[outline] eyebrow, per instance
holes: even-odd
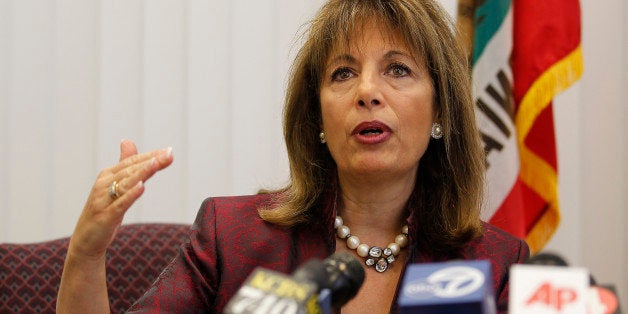
[[[348,54],[342,54],[335,57],[328,62],[328,66],[329,64],[333,64],[339,61],[343,61],[351,63],[356,63],[357,61],[358,60],[354,57]]]
[[[351,55],[349,54],[342,54],[337,56],[330,60],[331,61],[327,64],[333,64],[339,61],[342,61],[352,63],[356,63],[357,59]],[[407,57],[411,58],[411,56],[401,51],[396,50],[392,50],[384,54],[384,59],[391,59],[396,56],[400,56]]]
[[[400,56],[412,58],[411,56],[406,53],[405,53],[401,51],[392,50],[392,51],[387,52],[384,56],[385,59],[390,59],[394,57],[395,56]]]

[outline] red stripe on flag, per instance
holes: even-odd
[[[519,180],[517,180],[507,197],[489,221],[492,224],[518,237],[523,238],[530,232],[542,213],[544,212],[547,206],[547,202],[538,196],[536,192]]]
[[[555,135],[553,113],[553,107],[551,102],[537,117],[524,142],[527,147],[538,156],[546,162],[556,171],[558,170],[556,151]]]
[[[513,74],[515,75],[513,92],[516,105],[519,105],[523,97],[528,91],[534,81],[551,66],[575,50],[580,44],[581,31],[580,26],[580,7],[578,1],[570,0],[555,0],[529,1],[513,0],[513,15],[514,19],[513,32],[513,51],[512,58]]]

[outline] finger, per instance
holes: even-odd
[[[138,181],[134,186],[130,188],[127,192],[123,194],[111,203],[109,212],[112,213],[110,217],[114,223],[121,222],[123,217],[126,212],[133,204],[143,193],[145,188],[143,182],[144,181]]]
[[[123,139],[120,144],[120,158],[119,160],[121,161],[133,155],[137,155],[137,150],[136,146],[134,142],[129,140]]]
[[[139,182],[145,182],[153,176],[156,172],[161,170],[171,164],[173,160],[172,154],[170,151],[167,155],[162,155],[161,162],[160,163],[159,158],[153,157],[150,159],[139,164],[135,164],[124,169],[115,174],[111,180],[111,178],[104,182],[103,183],[107,184],[106,188],[107,192],[111,198],[117,198],[108,191],[117,192],[118,196],[124,194],[128,190],[135,186]]]
[[[108,197],[90,204],[101,208],[101,210],[95,211],[84,211],[79,219],[73,238],[82,238],[76,243],[83,243],[81,251],[86,255],[93,256],[97,256],[107,248],[114,236],[116,230],[122,221],[126,212],[139,197],[143,194],[144,190],[143,182],[139,182],[126,193],[113,201]],[[103,199],[106,203],[101,203]],[[102,205],[95,204],[100,202]]]
[[[133,187],[140,181],[144,182],[151,177],[158,169],[155,165],[157,162],[155,157],[151,158],[151,159],[140,164],[137,164],[131,167],[128,167],[119,172],[115,174],[113,180],[109,185],[108,192],[113,186],[114,182],[118,183],[117,190],[118,194],[121,195],[125,193]]]
[[[98,216],[103,215],[109,217],[110,215],[105,213],[109,211],[110,205],[122,197],[130,193],[137,184],[143,184],[145,178],[148,178],[154,174],[156,167],[152,164],[156,163],[154,158],[142,164],[143,169],[136,170],[132,175],[123,176],[119,172],[118,177],[107,175],[102,176],[98,178],[96,183],[93,187],[89,198],[84,210],[84,213],[89,216]]]
[[[131,178],[138,175],[138,173],[146,173],[151,171],[153,172],[157,171],[157,167],[154,167],[154,164],[157,162],[155,157],[151,157],[150,159],[134,164],[122,169],[114,174],[112,180],[120,182],[125,179]],[[143,178],[138,179],[143,181]]]
[[[118,183],[118,188],[117,190],[119,195],[123,194],[126,190],[134,185],[139,181],[145,182],[157,172],[172,164],[173,158],[171,148],[156,153],[160,157],[155,157],[148,154],[136,155],[126,159],[117,165],[102,171],[98,176],[92,190],[92,194],[98,199],[103,196],[107,196],[107,198],[117,198],[109,193],[113,186],[114,182]],[[133,159],[136,163],[126,165],[131,161],[128,159]],[[147,160],[143,160],[144,157],[151,158]],[[113,173],[117,168],[119,171]]]
[[[172,162],[172,147],[167,148],[140,154],[133,155],[121,161],[116,165],[106,170],[114,174],[128,167],[136,165],[151,159],[152,157],[156,157],[158,169],[162,169],[167,166]]]
[[[172,151],[173,149],[169,148],[159,152],[154,156],[147,160],[138,159],[138,162],[121,169],[117,172],[113,174],[113,180],[120,181],[125,178],[134,176],[139,172],[142,176],[138,180],[146,181],[149,178],[156,172],[165,168],[171,164],[173,160]]]

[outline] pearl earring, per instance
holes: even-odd
[[[327,142],[326,137],[324,132],[320,132],[319,136],[320,140],[321,143],[324,144]]]
[[[434,121],[431,131],[431,137],[435,139],[439,139],[442,138],[443,134],[443,130],[441,125],[439,123],[435,122]]]

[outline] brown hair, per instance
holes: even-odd
[[[422,223],[416,240],[421,247],[433,252],[454,249],[481,233],[482,227],[479,216],[484,184],[484,155],[475,122],[468,65],[461,47],[457,41],[448,15],[432,0],[332,0],[323,6],[311,23],[305,43],[299,51],[293,65],[284,108],[284,135],[289,156],[291,181],[281,192],[276,208],[260,210],[260,215],[264,220],[280,225],[289,226],[308,221],[311,216],[308,210],[321,202],[324,190],[336,179],[335,164],[326,146],[319,143],[319,134],[322,123],[319,96],[321,79],[328,57],[337,44],[348,43],[353,31],[359,29],[363,24],[374,20],[386,24],[390,31],[400,34],[417,59],[425,61],[435,89],[435,113],[443,128],[444,136],[439,140],[432,139],[419,165],[414,194],[416,200],[414,217]]]

